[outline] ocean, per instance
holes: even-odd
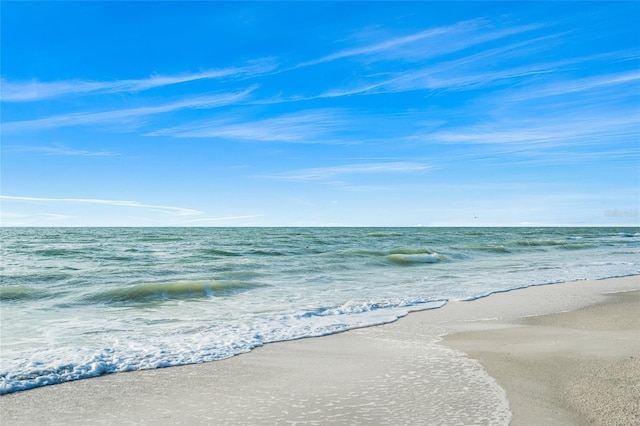
[[[217,360],[247,352],[266,343],[325,335],[365,326],[391,322],[415,310],[440,308],[451,300],[472,300],[497,292],[537,285],[640,274],[640,228],[414,228],[1,228],[0,299],[0,394],[117,372],[173,366]]]

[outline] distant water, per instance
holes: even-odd
[[[640,228],[132,228],[0,228],[2,261],[0,266],[1,334],[0,394],[113,372],[155,368],[216,360],[246,352],[265,343],[329,334],[361,326],[391,322],[413,310],[441,307],[448,300],[473,299],[495,292],[533,285],[581,279],[595,279],[640,274]]]

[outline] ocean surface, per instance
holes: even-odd
[[[0,330],[0,394],[115,372],[165,367],[216,360],[247,352],[266,343],[334,333],[358,327],[393,321],[413,310],[439,308],[451,300],[474,299],[496,292],[535,285],[640,274],[640,228],[1,228]]]

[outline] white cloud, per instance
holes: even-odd
[[[47,155],[70,156],[119,156],[119,153],[108,151],[95,151],[83,150],[69,147],[62,144],[54,144],[50,146],[24,146],[12,145],[3,147],[3,152],[28,152],[39,153]]]
[[[220,107],[235,103],[245,98],[258,87],[253,86],[243,91],[207,96],[200,96],[162,105],[97,112],[88,112],[72,113],[31,120],[17,121],[4,123],[2,127],[3,133],[10,133],[66,127],[72,126],[131,121],[141,117],[185,109],[204,109]]]
[[[434,142],[460,144],[504,144],[535,147],[540,146],[569,146],[578,143],[583,144],[585,138],[599,137],[606,143],[612,143],[608,138],[628,136],[632,137],[637,134],[640,124],[640,118],[636,115],[628,115],[622,114],[618,117],[592,116],[548,118],[543,118],[536,120],[516,120],[492,123],[438,132],[424,136],[424,139]]]
[[[506,97],[510,101],[524,101],[539,98],[565,95],[604,89],[608,89],[616,86],[629,84],[633,85],[628,92],[617,90],[616,96],[637,96],[638,86],[640,79],[640,72],[636,71],[617,73],[618,74],[601,75],[585,78],[562,81],[546,84],[540,84],[534,87],[527,87],[526,90],[520,90]]]
[[[147,209],[173,215],[178,216],[190,216],[203,214],[203,212],[198,210],[179,207],[155,205],[144,204],[133,201],[115,200],[95,199],[73,198],[54,198],[32,197],[16,196],[0,195],[0,200],[46,203],[71,203],[94,204],[128,207]]]
[[[486,34],[475,42],[461,41],[452,45],[445,44],[450,50],[430,50],[432,58],[426,65],[407,67],[399,71],[394,70],[363,77],[362,82],[353,84],[349,87],[331,89],[317,95],[296,97],[270,102],[272,103],[308,100],[366,94],[396,93],[417,90],[460,90],[480,87],[511,79],[521,79],[542,74],[555,72],[563,66],[583,61],[592,60],[593,58],[574,58],[548,63],[535,63],[525,66],[511,66],[510,62],[519,63],[518,58],[526,54],[534,55],[538,50],[544,50],[550,42],[556,39],[558,35],[545,36],[516,42],[470,55],[466,55],[452,60],[438,61],[439,57],[478,43],[533,29],[539,27],[531,25],[509,29]],[[500,64],[500,70],[496,71],[496,64]]]
[[[300,63],[296,68],[324,63],[346,58],[361,56],[370,57],[377,55],[377,60],[396,59],[413,59],[417,58],[424,59],[448,54],[469,48],[476,45],[541,28],[541,25],[535,24],[516,26],[493,30],[491,25],[483,20],[479,19],[463,21],[451,25],[434,28],[398,37],[392,37],[385,40],[357,47],[344,49],[317,59]],[[491,28],[489,31],[483,32],[486,28]]]
[[[225,119],[202,122],[180,127],[165,129],[149,133],[148,136],[154,136],[165,135],[177,137],[210,138],[218,138],[266,142],[313,143],[332,142],[331,137],[335,132],[342,130],[347,126],[347,120],[336,110],[310,110],[280,116],[272,118],[257,120],[246,120],[242,122],[235,122]]]
[[[361,174],[401,173],[422,172],[433,168],[426,164],[411,162],[386,162],[384,163],[374,163],[352,164],[347,165],[318,168],[311,168],[292,171],[276,175],[270,176],[271,178],[300,181],[322,181],[332,179],[338,176]]]
[[[232,77],[248,77],[272,71],[275,67],[270,61],[265,61],[243,67],[212,70],[196,73],[168,76],[154,75],[144,79],[137,79],[106,81],[69,80],[54,82],[14,82],[3,80],[1,82],[2,89],[0,99],[5,102],[18,102],[33,101],[69,95],[100,93],[138,92],[164,86],[191,82],[199,80]]]
[[[380,42],[355,48],[345,49],[325,56],[317,59],[301,63],[296,67],[301,67],[315,65],[336,60],[355,56],[368,55],[396,48],[400,46],[447,32],[453,31],[459,28],[461,24],[456,25],[427,30],[405,36],[393,38]]]
[[[50,225],[52,226],[67,222],[70,220],[75,220],[76,216],[67,215],[63,214],[45,213],[28,214],[15,212],[6,211],[4,208],[0,213],[0,222],[2,226],[31,226],[35,224],[44,225]]]

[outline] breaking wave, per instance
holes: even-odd
[[[93,294],[84,299],[88,301],[100,303],[135,302],[140,302],[157,300],[180,299],[221,296],[227,295],[241,291],[246,291],[261,286],[261,284],[241,281],[178,281],[174,282],[165,282],[145,283],[127,287],[115,288]]]

